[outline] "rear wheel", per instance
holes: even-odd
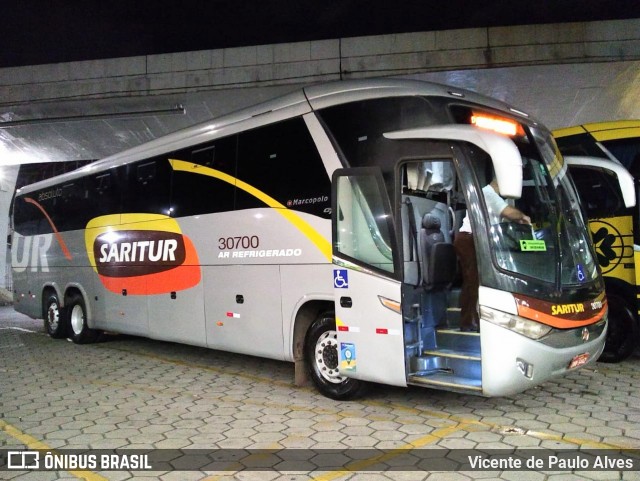
[[[637,329],[636,320],[632,310],[628,306],[624,299],[614,295],[607,294],[607,298],[609,310],[608,321],[608,331],[604,350],[598,360],[602,362],[608,362],[612,363],[619,362],[627,358],[634,352],[637,342]]]
[[[44,309],[44,328],[49,336],[56,339],[65,338],[67,334],[66,322],[63,309],[60,304],[57,294],[54,293],[56,292],[46,293],[46,299]]]
[[[82,296],[76,294],[71,297],[68,304],[68,321],[70,329],[71,338],[74,343],[80,344],[91,343],[96,341],[99,335],[99,331],[94,330],[88,327],[87,323],[86,308],[85,303]]]
[[[318,316],[309,329],[305,341],[305,354],[309,368],[310,375],[315,385],[322,394],[333,399],[339,400],[350,399],[362,393],[365,383],[361,381],[343,376],[339,371],[339,350],[335,320],[333,312],[327,312]]]

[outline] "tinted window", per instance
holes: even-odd
[[[53,232],[53,226],[60,232],[65,231],[83,229],[90,220],[103,215],[120,213],[120,195],[116,180],[116,171],[112,170],[76,179],[19,197],[15,201],[15,211],[14,218],[15,230],[24,235],[44,234]],[[51,224],[47,218],[51,218]]]
[[[15,198],[14,205],[14,230],[18,233],[26,236],[38,234],[40,230],[44,231],[49,226],[45,218],[41,211],[31,202],[29,202],[25,199],[33,199],[32,194]],[[41,222],[42,223],[47,224],[40,227]]]
[[[127,166],[127,177],[126,188],[123,194],[123,213],[151,213],[169,215],[170,211],[170,191],[171,169],[167,156],[152,159],[140,161]]]
[[[353,167],[370,166],[382,166],[384,171],[389,170],[389,163],[398,159],[397,149],[399,142],[382,137],[384,133],[448,122],[444,109],[434,107],[427,99],[420,97],[396,97],[349,103],[324,109],[320,113],[321,118],[334,138],[348,165]],[[437,119],[437,112],[440,112],[440,120]]]
[[[74,180],[25,195],[16,201],[16,216],[15,220],[17,228],[31,234],[37,233],[41,234],[53,232],[53,226],[59,231],[73,230],[84,228],[84,221],[87,214],[83,208],[86,204],[86,193],[81,180]],[[51,219],[51,224],[47,218]]]
[[[328,218],[330,217],[330,181],[315,145],[302,118],[296,118],[245,132],[239,135],[238,164],[237,178],[250,186],[246,188],[236,188],[236,209],[243,209],[268,206],[265,202],[259,199],[251,189],[256,189],[289,208]]]
[[[586,167],[571,166],[570,170],[580,197],[582,205],[586,212],[588,217],[592,219],[604,217],[610,217],[620,213],[624,208],[621,191],[615,174],[605,169]]]
[[[632,138],[615,140],[602,142],[606,149],[610,151],[613,156],[621,162],[632,174],[636,178],[640,176],[640,138]]]
[[[117,214],[121,213],[121,191],[118,187],[120,180],[116,168],[86,177],[86,186],[88,194],[86,208],[89,214],[87,222],[94,218],[106,215]]]
[[[84,185],[83,179],[78,179],[61,185],[61,196],[56,199],[56,206],[52,216],[57,229],[61,231],[82,229],[86,226],[87,208],[87,201],[88,193]]]
[[[585,133],[555,139],[559,149],[563,155],[588,156],[607,158],[606,154],[603,151],[596,143],[592,136],[589,134]]]
[[[236,148],[237,136],[216,140],[215,142],[183,150],[172,154],[173,159],[189,162],[191,170],[187,171],[177,170],[173,172],[171,205],[173,209],[173,215],[177,217],[206,213],[221,212],[233,210],[234,204],[234,185],[220,178],[226,174],[235,178]]]

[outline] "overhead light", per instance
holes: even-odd
[[[511,136],[524,136],[525,134],[523,127],[520,123],[508,118],[491,114],[488,114],[480,112],[473,112],[470,121],[471,124],[483,129],[492,130],[499,133]]]
[[[186,110],[183,105],[178,104],[171,108],[165,109],[134,111],[113,112],[109,113],[55,117],[34,118],[12,121],[0,122],[0,129],[10,128],[29,125],[40,124],[57,123],[83,121],[89,121],[111,119],[126,119],[134,117],[143,117],[163,115],[186,114]]]

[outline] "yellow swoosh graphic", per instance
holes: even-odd
[[[173,159],[169,159],[170,164],[174,170],[187,172],[195,174],[208,176],[219,179],[245,191],[263,202],[270,207],[278,210],[275,210],[291,223],[309,239],[320,251],[325,256],[330,263],[332,259],[332,251],[330,242],[325,239],[320,233],[297,214],[267,194],[244,182],[230,175],[218,170],[189,162]]]

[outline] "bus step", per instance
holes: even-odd
[[[482,393],[482,384],[480,379],[456,376],[448,372],[438,372],[431,372],[410,374],[407,379],[408,384],[424,386],[432,386],[436,388],[455,391],[465,392]]]
[[[475,351],[466,351],[446,349],[437,349],[435,350],[430,350],[424,351],[423,355],[430,356],[438,356],[446,358],[466,360],[475,361],[480,361],[481,359],[479,352]]]
[[[467,358],[457,357],[448,357],[438,354],[438,351],[433,351],[437,354],[432,354],[421,356],[413,356],[409,357],[409,375],[419,375],[424,376],[434,373],[445,374],[449,376],[474,379],[482,379],[482,366],[478,356],[468,356]]]
[[[453,369],[449,368],[436,368],[438,369],[433,369],[429,370],[419,371],[411,373],[411,376],[415,376],[420,377],[429,376],[439,374],[445,374],[451,377],[454,373]]]
[[[436,344],[440,350],[459,351],[480,355],[481,350],[480,339],[480,334],[476,332],[462,332],[457,329],[438,329],[436,332]]]
[[[481,333],[477,332],[465,332],[458,330],[460,329],[444,328],[446,329],[438,329],[438,334],[449,335],[455,335],[472,336],[479,337]]]

